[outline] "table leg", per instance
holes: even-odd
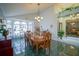
[[[36,53],[38,56],[38,44],[36,44]]]

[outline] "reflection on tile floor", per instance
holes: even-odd
[[[51,47],[50,56],[78,56],[79,54],[79,47],[74,46],[63,43],[56,41],[52,40],[51,43]],[[25,40],[22,38],[18,38],[20,39],[14,39],[12,40],[14,52],[15,57],[16,56],[37,56],[36,51],[32,49],[31,45],[30,47],[26,45],[26,49],[25,46]],[[42,49],[39,49],[38,56],[48,56],[47,52],[49,52]]]

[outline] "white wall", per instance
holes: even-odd
[[[55,12],[53,7],[52,7],[50,8],[49,8],[42,13],[41,12],[41,16],[43,16],[45,18],[41,20],[40,25],[41,26],[42,26],[41,30],[47,30],[48,29],[52,34],[53,39],[57,37],[57,30],[58,26],[56,25],[58,25],[57,21],[58,23]],[[52,28],[51,26],[52,24]]]
[[[0,7],[0,19],[2,19],[3,15]]]

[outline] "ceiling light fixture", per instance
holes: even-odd
[[[40,3],[37,4],[38,8],[37,14],[38,14],[35,18],[39,23],[41,19],[42,19],[44,18],[40,16],[40,12],[39,7],[40,7]]]

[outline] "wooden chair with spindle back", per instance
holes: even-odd
[[[31,46],[32,45],[31,40],[32,32],[28,31],[25,33],[25,42],[27,42],[28,47],[30,45]]]
[[[25,40],[25,44],[27,41],[27,45],[28,47],[30,43],[29,42],[29,32],[31,31],[28,31],[24,33]],[[25,45],[26,47],[26,44]]]
[[[31,47],[32,45],[31,37],[33,36],[33,35],[32,31],[31,33],[30,31],[28,36],[29,42]]]
[[[51,33],[50,32],[46,32],[46,31],[42,33],[44,41],[43,43],[42,41],[39,47],[40,48],[47,49],[45,48],[49,49],[49,54],[50,56],[50,51],[51,39]]]

